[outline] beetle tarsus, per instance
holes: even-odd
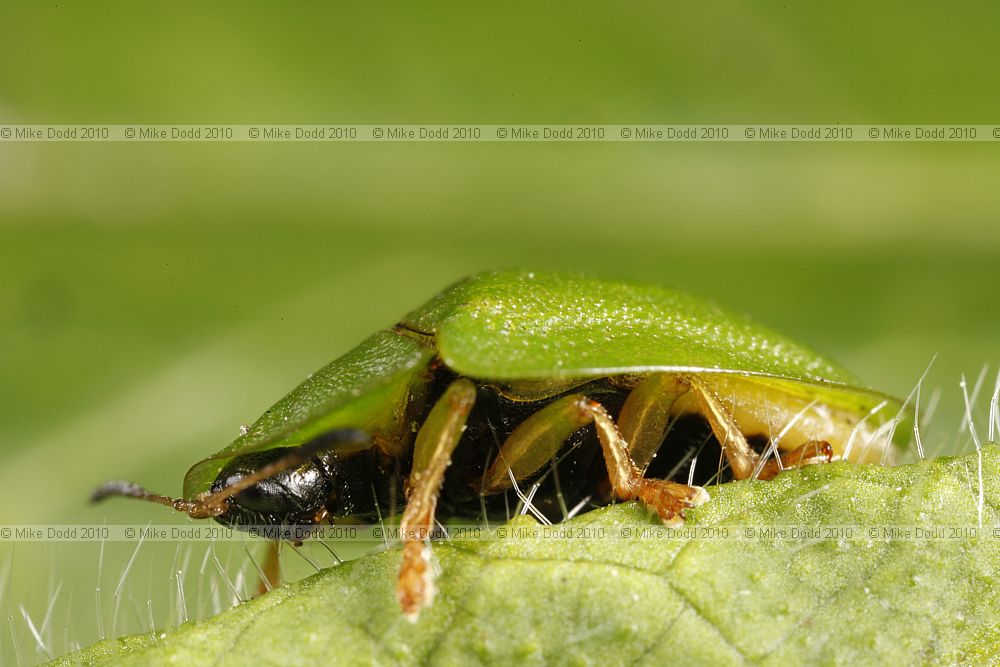
[[[793,450],[780,454],[766,462],[761,468],[756,478],[763,480],[771,480],[784,470],[820,463],[828,463],[834,459],[834,449],[828,441],[810,441]]]
[[[665,525],[675,525],[683,523],[685,510],[700,506],[710,499],[706,490],[699,486],[691,486],[677,483],[666,480],[643,479],[639,487],[637,498],[641,501],[650,509],[656,512]]]
[[[397,588],[397,597],[402,611],[411,622],[416,622],[422,609],[432,604],[435,592],[430,555],[430,548],[421,541],[409,540],[405,543],[403,550],[403,558]]]

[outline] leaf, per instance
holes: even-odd
[[[288,585],[203,622],[185,624],[160,638],[146,636],[103,642],[56,662],[60,664],[354,664],[572,664],[691,663],[698,664],[835,662],[839,663],[994,662],[1000,657],[1000,529],[995,528],[1000,497],[1000,445],[963,458],[942,458],[896,468],[843,464],[818,465],[784,473],[772,482],[738,482],[711,488],[712,501],[692,513],[682,532],[729,529],[730,538],[550,539],[437,543],[433,550],[442,571],[436,602],[412,625],[400,615],[393,596],[398,550],[372,555]],[[607,532],[651,526],[647,511],[631,503],[594,511],[553,528]],[[761,529],[809,531],[802,540],[761,537]],[[850,526],[854,533],[841,539],[816,539],[811,532]],[[922,539],[884,539],[886,530],[927,530]],[[523,516],[506,528],[538,526]]]

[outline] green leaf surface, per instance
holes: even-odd
[[[635,539],[507,539],[435,544],[434,553],[441,570],[437,600],[413,625],[400,615],[393,594],[399,551],[380,553],[329,569],[234,608],[208,621],[186,624],[159,637],[147,636],[104,642],[62,659],[59,664],[470,664],[770,664],[839,663],[846,664],[979,663],[1000,660],[1000,539],[994,535],[1000,499],[1000,445],[960,458],[942,458],[895,468],[837,463],[787,472],[771,482],[738,482],[711,488],[712,501],[690,514],[685,530],[729,528],[729,538],[671,536]],[[636,504],[623,504],[591,512],[558,527],[620,534],[621,528],[657,524]],[[853,526],[852,536],[776,539],[746,530],[809,530]],[[891,528],[944,532],[940,538],[887,539],[885,531]],[[954,527],[978,527],[978,535],[948,532]],[[537,526],[523,516],[509,528]]]

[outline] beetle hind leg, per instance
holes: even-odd
[[[751,446],[730,411],[711,387],[694,377],[688,377],[687,382],[699,405],[701,414],[708,422],[723,451],[735,479],[742,480],[753,476],[760,466],[760,457]]]
[[[826,441],[812,440],[791,451],[778,454],[763,464],[757,476],[758,479],[767,480],[772,479],[784,470],[819,463],[828,463],[834,459],[834,448]]]
[[[831,444],[824,440],[811,440],[791,451],[777,452],[773,458],[765,460],[754,450],[741,430],[731,411],[710,386],[697,377],[689,377],[685,379],[700,407],[700,413],[708,422],[723,451],[735,479],[740,480],[751,478],[766,480],[772,479],[783,470],[818,463],[830,462],[835,457]]]

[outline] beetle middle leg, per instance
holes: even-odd
[[[600,441],[613,491],[619,500],[639,499],[655,510],[666,523],[680,523],[684,508],[700,505],[709,498],[703,488],[662,480],[646,479],[631,457],[628,446],[611,417],[601,404],[580,394],[573,394],[559,399],[531,415],[514,430],[503,444],[496,459],[484,475],[480,483],[482,493],[495,493],[512,487],[515,481],[526,478],[539,469],[556,454],[570,434],[590,424],[594,424]]]
[[[618,423],[620,430],[628,445],[630,454],[637,467],[641,470],[645,470],[655,456],[663,441],[671,416],[671,411],[678,398],[690,390],[689,386],[679,375],[668,373],[653,373],[641,381],[629,394],[619,414]]]

